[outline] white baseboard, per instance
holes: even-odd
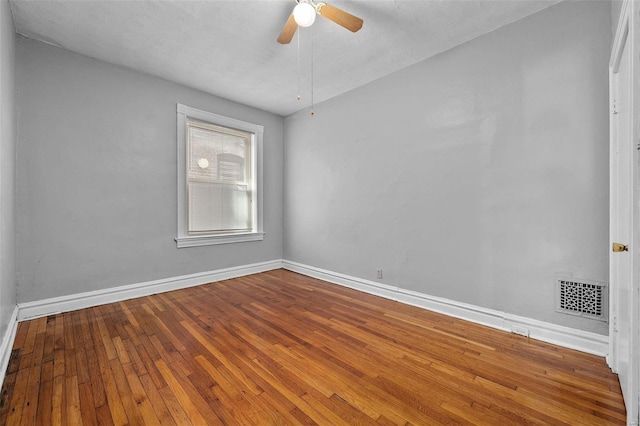
[[[494,328],[509,332],[527,332],[529,337],[546,342],[592,354],[605,357],[608,353],[608,336],[571,328],[464,303],[387,285],[286,260],[283,260],[283,268],[312,277],[382,297]]]
[[[4,330],[4,335],[0,344],[0,387],[2,386],[10,359],[18,325],[18,307],[15,306],[6,330]]]
[[[17,304],[18,313],[17,320],[21,321],[90,307],[175,290],[272,270],[282,268],[282,259],[270,261],[180,276],[134,284],[58,297],[30,302]]]

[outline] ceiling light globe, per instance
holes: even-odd
[[[205,158],[200,158],[197,162],[198,166],[202,169],[204,169],[208,168],[209,164],[209,161]]]
[[[297,24],[302,27],[309,27],[314,23],[316,15],[316,10],[312,5],[308,3],[301,2],[294,8],[293,12],[294,18]]]

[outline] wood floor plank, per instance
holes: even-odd
[[[67,424],[76,425],[82,424],[82,417],[80,411],[80,397],[77,376],[66,377],[65,385],[66,395],[66,412]]]
[[[13,350],[24,348],[25,343],[28,332],[30,326],[30,322],[26,321],[19,323],[16,332],[16,336],[14,341]]]
[[[15,391],[12,393],[12,397],[10,400],[10,404],[7,406],[8,410],[7,424],[20,424],[20,420],[24,409],[25,396],[30,372],[30,368],[24,368],[19,370],[17,374],[14,386]]]
[[[41,381],[37,403],[37,410],[34,424],[39,425],[48,425],[52,424],[52,416],[53,388],[53,361],[51,360],[43,364],[41,375]]]
[[[333,425],[409,424],[420,425],[443,424],[624,425],[625,409],[617,377],[601,358],[369,295],[281,269],[229,280],[20,322],[0,398],[0,424],[79,425],[193,424],[260,425],[310,424]]]
[[[151,342],[145,335],[141,340],[142,344],[136,347],[136,351],[140,357],[149,376],[153,381],[156,388],[159,389],[166,387],[167,385],[154,363],[156,361],[160,358]],[[150,352],[156,354],[155,356],[150,354]]]
[[[158,418],[160,424],[165,425],[177,424],[173,417],[162,397],[155,385],[153,381],[148,374],[144,374],[139,377],[140,381],[148,398],[157,418]]]
[[[181,407],[183,408],[191,423],[195,425],[203,424],[207,424],[207,421],[191,399],[189,395],[185,390],[180,382],[174,375],[174,374],[164,361],[159,359],[156,363],[158,369],[167,383],[173,394],[179,402]],[[217,416],[215,416],[210,419],[212,425]]]
[[[37,365],[30,368],[29,379],[26,390],[23,412],[21,418],[21,423],[26,424],[34,424],[37,410],[41,381],[42,365]]]
[[[58,375],[54,377],[53,383],[52,406],[52,412],[51,417],[52,425],[66,425],[67,423],[65,399],[65,377],[62,375]]]
[[[110,361],[111,370],[119,397],[122,403],[129,425],[139,425],[141,426],[145,424],[145,419],[143,416],[143,412],[139,407],[139,402],[146,400],[146,396],[134,395],[124,372],[123,366],[118,359],[115,359]],[[149,418],[149,423],[154,424],[158,423],[157,417],[153,413],[153,417]]]
[[[129,421],[125,412],[122,399],[119,394],[106,349],[102,346],[103,338],[102,334],[98,334],[93,342],[96,346],[96,352],[100,374],[106,399],[106,403],[111,413],[112,422],[117,426],[127,425]]]
[[[91,379],[91,387],[94,404],[96,408],[101,406],[107,404],[107,400],[104,388],[98,357],[95,350],[92,348],[85,352],[87,361],[87,367],[88,373]]]
[[[98,424],[98,420],[95,408],[95,403],[93,397],[93,393],[90,382],[84,382],[82,383],[78,383],[78,387],[80,407],[80,411],[82,419],[81,424],[91,426]]]
[[[107,404],[100,406],[95,409],[96,413],[96,418],[99,426],[113,426],[114,424],[112,416],[108,406]]]
[[[139,377],[131,364],[124,364],[122,368],[130,390],[130,396],[135,404],[135,409],[140,412],[143,423],[150,424],[148,423],[158,424],[162,423],[156,414],[150,402],[146,392],[140,381]]]
[[[35,339],[37,334],[38,334],[38,330],[42,321],[42,318],[31,321],[29,324],[28,330],[24,344],[23,349],[23,354],[31,353],[34,348]]]
[[[192,423],[189,416],[174,393],[168,385],[158,389],[159,394],[160,394],[172,417],[178,425],[192,425]]]
[[[0,401],[0,424],[7,424],[7,418],[10,411],[9,407],[11,400],[15,387],[15,383],[17,372],[14,371],[5,375]],[[19,348],[13,352],[20,352]]]

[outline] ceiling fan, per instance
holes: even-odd
[[[286,44],[290,43],[298,27],[299,26],[306,27],[310,26],[314,23],[316,14],[328,19],[353,32],[360,30],[363,24],[363,20],[340,9],[322,2],[315,2],[312,0],[296,0],[297,4],[286,22],[284,27],[277,40],[280,44]]]

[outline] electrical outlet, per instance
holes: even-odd
[[[513,333],[521,335],[525,337],[529,337],[530,330],[527,328],[517,326],[513,326],[512,329],[512,331]]]
[[[383,278],[383,274],[382,269],[378,269],[376,273],[377,273],[377,279],[381,279]]]

